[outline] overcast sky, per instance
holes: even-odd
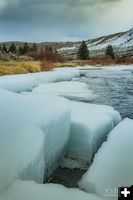
[[[133,0],[0,0],[0,41],[30,41],[38,42],[49,41],[70,41],[80,40],[98,37],[102,35],[123,31],[130,29],[133,25]]]

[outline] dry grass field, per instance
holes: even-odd
[[[68,63],[70,62],[59,63],[61,62],[55,63],[48,61],[0,61],[0,76],[5,75],[21,74],[30,73],[45,71],[49,71],[53,69],[53,68],[60,67],[72,67],[76,66],[76,63],[72,62]]]
[[[30,61],[26,62],[28,61],[19,62],[21,61],[5,61],[7,62],[0,61],[0,75],[5,75],[20,74],[30,73],[39,72],[41,71],[40,62]]]

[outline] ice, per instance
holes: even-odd
[[[23,179],[31,179],[40,182],[42,182],[43,175],[50,175],[57,166],[60,159],[64,154],[65,148],[68,142],[70,130],[70,112],[68,102],[69,101],[61,97],[42,95],[25,95],[14,93],[0,89],[0,145],[0,159],[1,157],[0,166],[0,191],[4,191],[2,190],[15,179],[20,176]]]
[[[19,177],[31,179],[35,180],[40,183],[43,182],[43,177],[45,165],[44,160],[44,135],[42,131],[38,128],[34,126],[28,126],[28,125],[21,127],[16,125],[16,127],[8,127],[8,124],[6,120],[7,126],[7,127],[0,128],[0,160],[1,158],[0,165],[0,192],[1,192],[6,189],[7,186],[12,183],[15,179]],[[28,177],[25,177],[27,173]]]
[[[38,85],[37,84],[37,83],[35,79],[29,74],[28,75],[26,74],[24,75],[13,75],[1,76],[0,79],[0,88],[15,92],[27,91],[31,91],[32,88]]]
[[[74,70],[68,71],[65,70],[64,72],[60,71],[43,72],[37,73],[33,73],[18,75],[13,75],[1,76],[0,79],[0,88],[15,92],[31,91],[35,86],[37,86],[42,83],[56,82],[61,81],[67,81],[71,80],[75,77],[79,77],[80,75],[80,74],[78,70]]]
[[[84,101],[93,101],[96,97],[96,95],[92,94],[93,93],[89,90],[88,89],[88,85],[85,83],[83,83],[75,81],[66,81],[64,82],[51,83],[45,84],[39,85],[39,86],[33,89],[32,93],[37,94],[44,94],[51,95],[62,96],[67,98],[71,100]]]
[[[86,191],[87,192],[91,192],[95,193],[100,197],[104,198],[108,198],[110,200],[116,200],[118,199],[117,192],[119,186],[131,186],[133,183],[133,120],[127,118],[119,124],[116,128],[111,131],[109,136],[107,142],[105,142],[99,150],[95,157],[94,161],[92,165],[85,175],[82,178],[79,183],[80,188]]]
[[[56,70],[49,72],[43,72],[30,74],[36,79],[38,85],[42,83],[42,84],[45,83],[59,82],[62,81],[69,81],[73,79],[75,77],[80,77],[80,73],[78,69],[75,69],[71,70],[64,70],[62,71]]]
[[[79,200],[102,200],[95,195],[86,193],[78,189],[69,189],[61,185],[55,184],[45,184],[43,185],[34,183],[34,182],[25,181],[17,180],[4,194],[0,196],[0,200],[45,200],[43,199],[50,200],[74,200],[72,199]]]
[[[91,163],[94,154],[101,145],[106,139],[108,134],[121,120],[120,114],[111,107],[107,106],[90,104],[88,103],[75,102],[71,101],[70,103],[71,113],[71,124],[70,139],[67,153],[68,157],[75,159],[80,159],[82,163],[84,161]]]
[[[123,71],[133,71],[133,65],[131,64],[129,65],[119,65],[109,66],[106,68],[104,69],[106,70],[110,70],[121,71],[125,70]]]

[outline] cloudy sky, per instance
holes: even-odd
[[[133,27],[133,14],[132,10],[133,6],[133,0],[0,0],[0,41],[32,41],[38,42],[45,41],[57,41],[80,40],[84,39],[93,38],[103,35],[113,33],[127,30]]]

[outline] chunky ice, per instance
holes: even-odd
[[[92,161],[94,154],[106,139],[109,133],[121,120],[120,114],[111,107],[107,106],[85,103],[70,101],[71,115],[71,127],[69,144],[68,148],[67,155],[71,157],[71,158],[83,160],[90,163]]]
[[[39,86],[34,88],[32,92],[32,93],[37,94],[46,94],[51,95],[62,96],[71,100],[82,101],[93,101],[96,97],[96,95],[92,94],[92,93],[88,88],[87,84],[75,81],[66,81],[64,82],[50,83],[39,85]]]
[[[57,166],[59,161],[64,154],[65,149],[69,139],[70,125],[70,112],[67,100],[60,97],[53,96],[29,95],[16,94],[11,92],[0,89],[0,155],[1,160],[0,165],[0,191],[1,191],[16,178],[20,177],[23,179],[29,179],[34,180],[38,182],[43,182],[44,172],[48,177]]]
[[[109,136],[107,142],[105,142],[99,150],[95,157],[94,161],[92,165],[85,175],[82,178],[79,183],[79,187],[87,192],[91,192],[96,194],[100,197],[111,200],[117,200],[118,196],[117,191],[118,191],[118,187],[123,186],[131,186],[133,183],[133,155],[132,157],[133,151],[133,120],[127,118],[119,124],[116,128],[111,131]]]

